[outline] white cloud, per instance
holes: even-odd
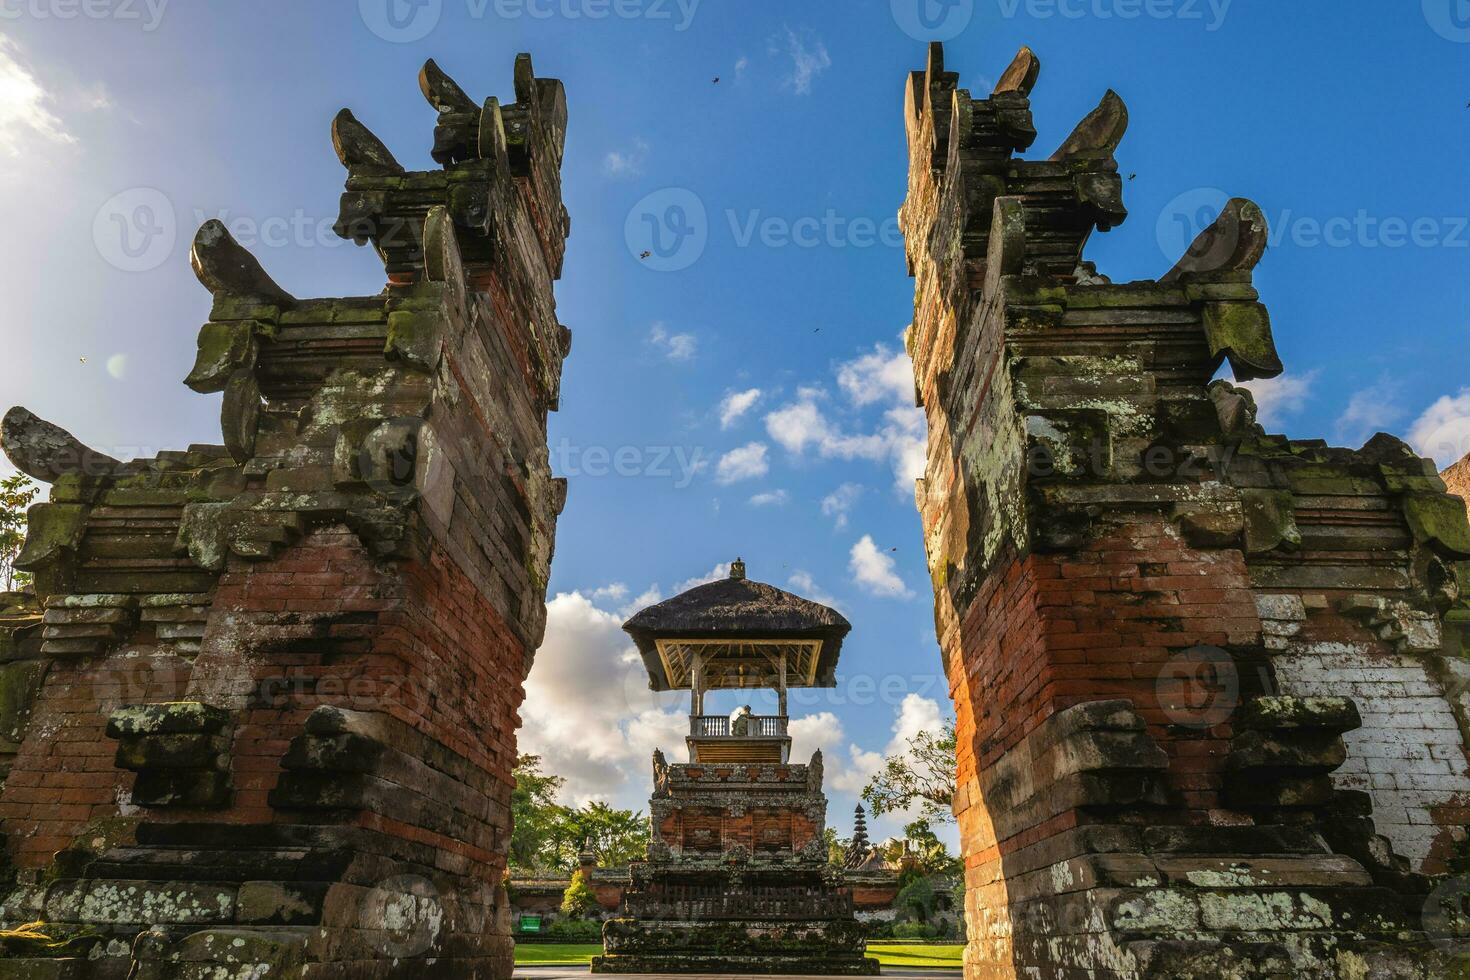
[[[798,95],[810,94],[813,79],[831,66],[831,60],[824,43],[812,31],[804,30],[800,34],[786,26],[784,34],[771,39],[770,50],[774,54],[784,53],[790,57],[792,64],[791,74],[786,80],[786,84]]]
[[[673,587],[672,594],[677,595],[703,584],[724,579],[729,577],[730,563],[717,563],[707,574],[689,579],[677,584]]]
[[[1454,396],[1445,395],[1434,402],[1411,426],[1407,440],[1420,454],[1433,458],[1443,470],[1465,457],[1470,451],[1470,387],[1464,387]]]
[[[748,57],[742,55],[735,63],[734,68],[735,77],[737,81],[742,79],[749,66],[749,61]]]
[[[648,342],[661,350],[666,358],[672,361],[691,361],[697,353],[697,338],[691,333],[670,334],[663,323],[655,323],[650,330]]]
[[[788,578],[788,586],[790,590],[803,597],[833,608],[840,608],[840,601],[821,588],[808,571],[798,569]]]
[[[615,582],[594,590],[591,594],[592,600],[603,600],[608,599],[619,602],[627,596],[629,589],[625,583]]]
[[[849,566],[856,584],[865,591],[877,597],[910,598],[913,594],[897,574],[894,559],[888,554],[880,551],[870,535],[865,535],[851,548]]]
[[[643,172],[649,149],[647,142],[635,136],[630,147],[622,150],[614,150],[607,153],[604,159],[604,171],[607,175],[618,178],[636,176]]]
[[[523,722],[518,750],[542,756],[545,770],[567,778],[564,800],[575,805],[598,799],[629,809],[646,811],[651,781],[651,758],[654,748],[662,748],[671,760],[684,761],[682,748],[687,731],[687,706],[675,695],[656,695],[648,690],[646,671],[629,638],[621,631],[621,616],[597,606],[583,594],[560,594],[548,604],[547,632],[526,684],[526,699],[520,711]]]
[[[842,529],[847,526],[849,514],[861,495],[863,488],[856,483],[844,483],[821,500],[821,510],[823,515],[833,518],[835,528]]]
[[[749,498],[749,504],[756,507],[779,506],[785,505],[789,499],[789,493],[783,489],[777,490],[755,494]]]
[[[893,727],[893,737],[888,748],[889,754],[897,754],[906,750],[909,741],[921,732],[926,732],[937,736],[945,724],[946,718],[937,701],[912,692],[905,695]]]
[[[762,394],[761,388],[752,388],[741,392],[732,392],[726,395],[722,401],[719,409],[720,415],[721,429],[728,429],[756,404]]]
[[[884,412],[883,421],[874,432],[850,434],[827,417],[818,401],[821,393],[813,388],[799,389],[797,400],[767,415],[765,420],[768,434],[787,451],[800,456],[811,447],[822,457],[848,460],[859,459],[890,463],[899,489],[911,492],[914,480],[923,475],[926,453],[926,423],[922,411],[916,408],[893,407]]]
[[[838,383],[856,405],[863,406],[876,402],[892,400],[901,405],[912,405],[914,401],[914,382],[912,362],[905,351],[893,352],[880,343],[872,352],[840,365],[838,369]]]
[[[1252,392],[1258,410],[1257,419],[1260,424],[1268,429],[1282,424],[1284,417],[1300,411],[1305,406],[1319,372],[1313,370],[1301,375],[1283,374],[1273,379],[1265,379],[1242,382],[1237,385],[1248,389]]]
[[[13,40],[0,36],[0,153],[10,157],[18,157],[35,141],[57,144],[73,144],[78,142],[51,108],[55,103],[54,95],[45,89],[37,78],[20,60],[20,46]]]
[[[890,730],[890,740],[881,752],[865,751],[855,745],[851,746],[848,755],[832,782],[836,788],[858,794],[882,768],[887,757],[902,756],[913,760],[910,742],[920,731],[938,735],[947,722],[947,713],[936,700],[909,692],[899,705]],[[919,816],[920,804],[890,815],[886,818],[890,824],[900,826]]]
[[[726,485],[744,480],[758,478],[767,474],[769,470],[766,445],[759,442],[751,442],[745,446],[732,450],[721,457],[716,467],[716,478],[719,483]]]
[[[938,702],[915,693],[908,693],[897,708],[887,744],[879,751],[868,750],[850,741],[840,720],[830,711],[791,720],[790,729],[793,740],[793,759],[805,760],[814,751],[820,749],[824,755],[828,791],[855,797],[882,769],[888,756],[910,756],[909,740],[920,731],[936,734],[945,726],[948,715]],[[918,816],[919,806],[873,820],[874,836],[894,832]],[[841,819],[847,815],[833,808],[831,813],[838,819],[834,824],[842,833],[845,829]]]
[[[1354,393],[1336,423],[1336,427],[1339,439],[1355,443],[1361,443],[1376,433],[1390,429],[1405,415],[1405,410],[1397,401],[1399,385],[1388,379],[1384,379],[1373,385]]]

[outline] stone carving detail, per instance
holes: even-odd
[[[545,434],[570,342],[553,297],[569,226],[559,190],[567,111],[560,82],[535,77],[527,55],[515,61],[513,102],[476,105],[431,61],[420,81],[437,114],[433,150],[443,169],[412,173],[347,109],[331,125],[332,145],[348,173],[338,233],[378,248],[389,285],[371,297],[298,298],[286,292],[218,220],[204,223],[193,241],[191,267],[213,299],[186,385],[221,397],[221,443],[119,462],[17,407],[0,422],[0,445],[21,470],[52,484],[48,501],[35,508],[18,566],[35,574],[36,592],[0,625],[0,763],[11,768],[0,801],[13,893],[0,895],[11,921],[43,921],[58,937],[89,936],[87,975],[158,980],[186,975],[375,977],[407,971],[509,978],[512,940],[503,883],[519,691],[545,627],[545,592],[566,485],[551,474]],[[79,976],[80,965],[19,961],[17,976]]]
[[[1294,693],[1342,651],[1381,663],[1387,679],[1407,655],[1427,658],[1423,702],[1434,719],[1450,714],[1454,659],[1470,634],[1470,521],[1427,462],[1386,434],[1353,451],[1265,433],[1248,390],[1213,377],[1227,363],[1235,382],[1275,377],[1284,369],[1252,271],[1267,255],[1268,225],[1256,204],[1234,198],[1171,270],[1153,282],[1113,283],[1082,256],[1089,237],[1127,219],[1114,154],[1127,129],[1127,107],[1110,91],[1047,161],[1015,159],[1034,139],[1029,97],[1041,69],[1035,54],[1023,49],[990,98],[973,99],[933,44],[925,70],[911,73],[904,110],[910,153],[909,188],[900,213],[915,290],[915,318],[906,340],[928,424],[929,454],[916,494],[936,601],[936,626],[959,716],[957,814],[968,859],[969,976],[1152,977],[1385,974],[1428,979],[1445,969],[1401,910],[1429,889],[1392,850],[1413,845],[1422,871],[1444,871],[1466,834],[1448,815],[1470,791],[1470,763],[1441,754],[1445,735],[1388,714]],[[1372,797],[1435,827],[1420,834],[1408,820],[1370,820],[1349,781],[1375,759],[1353,759],[1351,746],[1401,745],[1405,764],[1422,757],[1443,807],[1424,806],[1422,790],[1376,790]],[[1357,679],[1353,693],[1383,704],[1397,681]],[[1328,846],[1301,831],[1313,819],[1333,828]],[[1470,731],[1470,704],[1453,704],[1461,733]],[[1374,910],[1368,931],[1353,908]],[[1246,908],[1280,910],[1251,919]]]

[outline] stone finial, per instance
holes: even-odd
[[[1234,198],[1228,202],[1216,220],[1197,237],[1175,267],[1159,281],[1165,283],[1206,275],[1251,272],[1263,256],[1268,244],[1269,230],[1267,220],[1259,207],[1248,199]]]
[[[746,566],[742,558],[737,557],[732,563],[730,567],[730,579],[743,580],[746,578]]]
[[[1110,158],[1116,150],[1127,130],[1129,117],[1125,103],[1118,94],[1109,88],[1098,106],[1081,121],[1073,132],[1050,158],[1051,162],[1064,162],[1071,158]]]
[[[383,142],[354,117],[351,111],[344,108],[334,119],[332,130],[333,145],[339,159],[352,176],[394,176],[404,174],[405,170],[396,160]]]
[[[40,418],[23,407],[18,406],[11,408],[0,423],[0,447],[18,470],[39,481],[53,483],[64,475],[106,476],[122,465],[118,460],[88,447],[65,430]]]
[[[251,299],[288,308],[296,304],[296,299],[273,281],[253,255],[236,241],[222,222],[213,218],[203,224],[196,234],[191,252],[191,265],[197,278],[212,293]]]
[[[431,59],[427,60],[420,73],[419,80],[421,91],[432,106],[441,113],[477,113],[481,107],[448,75]]]
[[[993,90],[992,95],[1012,93],[1028,97],[1038,79],[1041,65],[1039,59],[1029,46],[1022,46],[1013,61],[1000,78]]]

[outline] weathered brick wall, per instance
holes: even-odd
[[[1259,208],[1236,199],[1166,277],[1115,285],[1082,258],[1087,237],[1127,218],[1114,154],[1129,117],[1112,91],[1048,160],[1014,160],[1035,139],[1028,99],[1040,62],[1024,49],[987,99],[971,99],[934,45],[927,70],[912,74],[904,105],[910,146],[909,194],[900,213],[917,300],[908,342],[929,430],[929,459],[917,493],[936,598],[936,625],[959,721],[957,815],[967,864],[970,976],[1355,976],[1381,969],[1423,978],[1444,967],[1412,942],[1428,880],[1462,838],[1465,706],[1444,698],[1461,649],[1470,525],[1429,464],[1387,435],[1353,452],[1264,434],[1248,392],[1212,379],[1225,361],[1241,381],[1280,374],[1268,314],[1250,280],[1267,238]],[[1331,643],[1352,644],[1372,667],[1353,689],[1307,681]],[[1436,773],[1399,773],[1364,798],[1350,789],[1388,742]],[[1419,700],[1383,669],[1407,655],[1422,667]],[[1286,605],[1303,610],[1296,623],[1276,614]],[[1325,839],[1301,835],[1301,825],[1323,826]],[[1365,944],[1361,913],[1376,915]]]
[[[215,299],[189,386],[223,393],[223,445],[120,464],[17,408],[5,417],[3,447],[20,469],[54,484],[49,503],[35,508],[21,565],[34,571],[46,611],[37,652],[50,663],[0,799],[8,856],[20,875],[3,908],[8,922],[43,920],[56,936],[84,929],[98,976],[167,977],[210,969],[217,955],[273,975],[392,976],[509,976],[512,938],[503,882],[522,685],[545,625],[544,595],[565,485],[550,475],[545,432],[571,335],[556,320],[552,283],[559,276],[567,224],[558,184],[566,117],[560,82],[536,78],[525,55],[516,61],[514,103],[474,102],[430,62],[420,84],[439,114],[434,153],[445,170],[411,174],[347,111],[336,119],[332,140],[349,176],[338,233],[377,248],[390,284],[380,297],[302,301],[283,292],[216,221],[195,239],[193,267]],[[7,654],[35,631],[7,630]]]
[[[820,838],[825,827],[826,800],[812,766],[792,764],[724,765],[668,764],[655,760],[656,788],[650,807],[655,853],[671,856],[699,853],[717,856],[737,846],[749,853],[760,851],[798,853]]]

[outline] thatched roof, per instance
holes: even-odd
[[[623,625],[637,645],[649,671],[654,690],[671,690],[657,647],[659,639],[699,639],[822,640],[816,666],[816,686],[836,686],[835,670],[843,639],[852,627],[838,611],[773,586],[744,578],[744,564],[737,560],[730,577],[701,585],[638,612]]]

